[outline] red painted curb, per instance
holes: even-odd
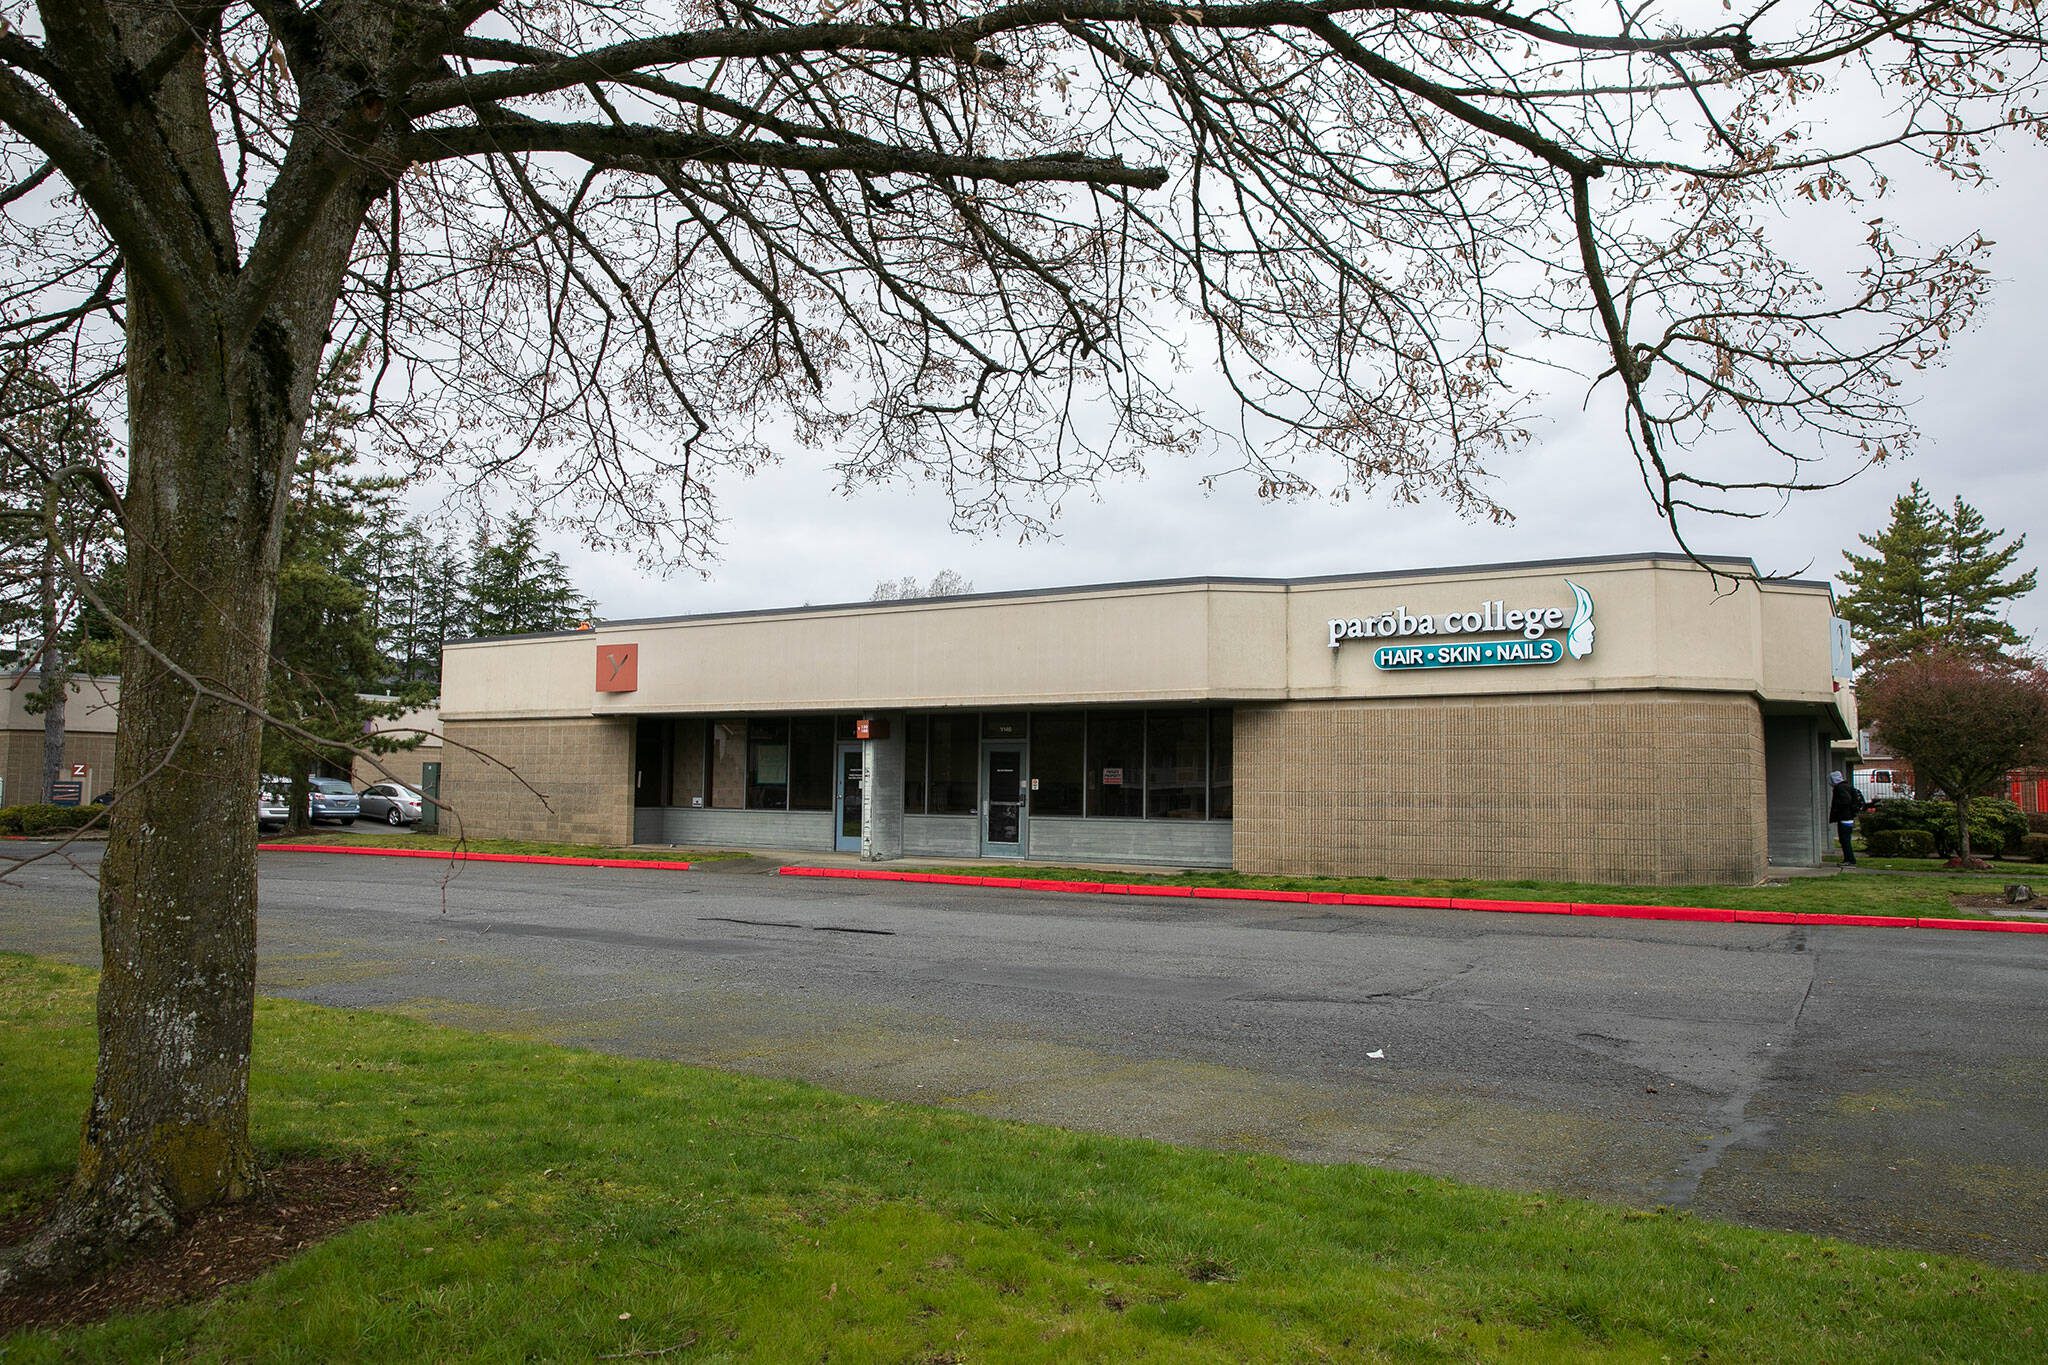
[[[268,843],[258,843],[259,851],[442,859],[446,860],[665,870],[689,870],[693,864],[686,861],[668,861],[540,855],[521,855],[466,851]]]
[[[1708,907],[1497,900],[1234,888],[1099,883],[921,873],[867,868],[830,868],[789,865],[778,868],[779,875],[979,886],[1072,894],[1091,894],[1401,908],[1448,908],[1475,912],[1536,914],[1667,921],[1832,926],[1918,928],[2048,935],[2048,922],[1926,918],[1745,910]],[[320,849],[316,851],[377,852],[369,849]]]

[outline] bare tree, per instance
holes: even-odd
[[[885,579],[878,581],[871,595],[870,601],[909,600],[971,594],[973,590],[973,583],[955,570],[943,569],[934,575],[929,584],[921,585],[914,575],[906,575],[899,579]]]
[[[104,866],[99,1070],[71,1194],[11,1274],[51,1271],[248,1189],[256,1174],[246,1115],[256,898],[252,793],[284,496],[323,352],[365,341],[384,434],[461,479],[510,478],[597,541],[691,562],[713,548],[716,477],[770,460],[791,438],[832,449],[846,484],[913,475],[944,486],[963,525],[1034,524],[1062,495],[1154,452],[1225,448],[1269,496],[1369,486],[1500,516],[1482,485],[1489,458],[1522,435],[1514,376],[1573,361],[1612,394],[1651,495],[1672,516],[1822,483],[1908,440],[1900,383],[1968,319],[1984,290],[1981,239],[1916,252],[1875,207],[1899,163],[1980,181],[1980,148],[2001,128],[2038,129],[2040,14],[2029,4],[1853,0],[1676,12],[1465,0],[1248,0],[1201,7],[1145,0],[851,0],[800,12],[736,0],[646,6],[563,0],[0,0],[0,340],[125,418],[128,476],[117,503],[129,554],[119,801]],[[1858,243],[1806,270],[1779,243],[1779,217],[1810,205]],[[1687,455],[1716,432],[1738,435],[1731,463]],[[1222,377],[1226,402],[1178,376],[1197,362]]]

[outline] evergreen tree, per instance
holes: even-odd
[[[1866,669],[1881,667],[1932,646],[1949,647],[1993,658],[2005,658],[2025,641],[2001,615],[2001,607],[2034,588],[2036,576],[2031,570],[2011,580],[2002,579],[2024,547],[2024,536],[2001,548],[2002,531],[1986,529],[1980,513],[1958,496],[1945,512],[1916,480],[1893,504],[1890,521],[1880,533],[1858,537],[1874,554],[1844,553],[1849,566],[1839,575],[1849,590],[1838,603],[1838,613],[1851,624],[1860,646],[1859,663]]]
[[[1940,587],[1940,566],[1943,550],[1942,513],[1917,480],[1893,502],[1889,524],[1879,533],[1858,538],[1875,553],[1865,556],[1845,551],[1848,567],[1840,576],[1849,591],[1838,601],[1838,614],[1850,623],[1860,647],[1859,663],[1870,667],[1932,642]]]
[[[461,604],[465,564],[452,537],[434,538],[426,524],[410,517],[380,536],[373,552],[380,566],[380,584],[372,599],[380,645],[389,663],[388,684],[391,691],[410,689],[439,692],[441,650],[447,640],[465,634]]]
[[[2004,531],[1988,529],[1979,511],[1957,497],[1945,521],[1946,532],[1940,579],[1940,613],[1944,642],[1973,655],[2011,659],[2027,642],[2002,613],[2009,603],[2035,589],[2037,574],[2031,569],[2009,580],[2004,578],[2025,546],[2024,534],[2002,547],[1999,543]]]
[[[495,540],[481,528],[476,534],[461,602],[466,630],[482,638],[569,628],[586,622],[593,604],[576,590],[558,554],[540,551],[533,516],[514,516],[506,525],[502,536]]]
[[[307,819],[308,778],[319,763],[346,766],[351,748],[363,746],[367,720],[395,715],[420,697],[419,689],[402,689],[399,697],[380,696],[392,671],[380,642],[376,609],[366,581],[381,578],[363,569],[378,553],[373,531],[389,521],[397,480],[360,473],[353,434],[364,414],[353,402],[356,357],[344,353],[329,368],[316,392],[285,515],[277,603],[271,635],[267,711],[304,734],[273,728],[264,737],[265,770],[289,775],[293,827]]]

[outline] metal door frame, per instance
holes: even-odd
[[[844,833],[846,771],[845,758],[850,754],[861,760],[861,816],[863,834],[870,815],[871,796],[866,789],[864,744],[858,742],[839,741],[835,744],[833,780],[833,846],[835,851],[861,853],[863,841],[861,836],[853,836],[850,846]]]
[[[1026,856],[1029,845],[1029,741],[1022,737],[1009,739],[985,739],[981,740],[978,815],[978,847],[982,856],[1000,855]],[[1015,844],[993,844],[988,837],[990,810],[990,774],[989,757],[992,751],[1012,749],[1019,754],[1018,840]]]

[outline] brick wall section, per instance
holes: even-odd
[[[1700,693],[1632,692],[1536,698],[1320,703],[1236,707],[1235,861],[1243,872],[1416,877],[1529,878],[1633,884],[1747,883],[1765,875],[1767,839],[1762,716],[1753,697]]]
[[[0,732],[0,777],[4,777],[4,790],[0,790],[0,805],[34,804],[42,800],[41,770],[43,737],[40,730]],[[65,739],[64,769],[59,780],[69,780],[69,764],[86,763],[93,769],[81,799],[88,802],[96,795],[113,787],[115,779],[115,735],[104,733],[67,731]]]
[[[631,787],[634,727],[630,719],[593,718],[522,721],[446,721],[441,797],[451,809],[444,812],[443,831],[473,838],[505,838],[620,845],[632,842]],[[519,779],[547,797],[546,806]],[[499,764],[511,768],[518,776],[507,774]]]

